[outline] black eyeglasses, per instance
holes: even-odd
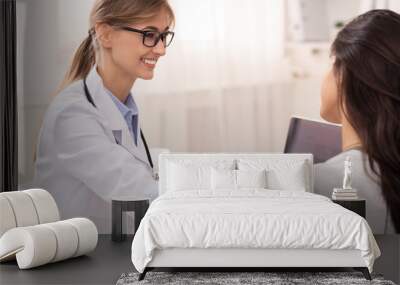
[[[157,31],[147,30],[139,30],[134,28],[128,27],[119,27],[122,29],[127,31],[139,33],[143,35],[143,44],[147,47],[155,47],[161,39],[163,43],[164,47],[168,47],[171,43],[174,37],[174,32],[169,31],[163,32],[161,33]]]

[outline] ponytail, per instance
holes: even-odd
[[[78,48],[74,55],[71,65],[65,77],[60,89],[64,88],[69,84],[77,80],[85,78],[89,73],[91,69],[94,65],[96,61],[96,57],[94,48],[92,40],[92,34],[89,30],[89,34],[85,40],[81,44]]]

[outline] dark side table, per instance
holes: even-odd
[[[112,241],[120,242],[126,239],[126,234],[123,234],[122,229],[122,218],[123,212],[132,211],[134,212],[135,219],[134,223],[135,227],[135,232],[136,232],[142,219],[144,216],[149,206],[149,200],[145,198],[121,197],[113,197],[112,200]]]
[[[365,199],[347,200],[340,200],[332,199],[333,202],[340,205],[345,208],[356,213],[361,216],[361,217],[366,218],[366,201]]]

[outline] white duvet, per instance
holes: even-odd
[[[325,249],[359,249],[371,273],[374,261],[381,254],[366,220],[334,203],[325,197],[307,192],[249,189],[237,191],[184,191],[167,193],[154,200],[139,227],[132,244],[132,262],[140,273],[152,259],[154,249],[177,248],[278,248]]]

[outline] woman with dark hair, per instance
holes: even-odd
[[[328,121],[342,124],[342,139],[343,153],[315,167],[315,192],[330,197],[333,187],[339,187],[343,173],[343,164],[346,157],[350,156],[353,162],[353,187],[358,189],[359,196],[366,199],[367,219],[374,233],[386,233],[395,232],[400,233],[400,15],[390,10],[372,10],[354,19],[339,32],[331,48],[334,63],[332,69],[327,75],[322,86],[321,99],[321,116]]]

